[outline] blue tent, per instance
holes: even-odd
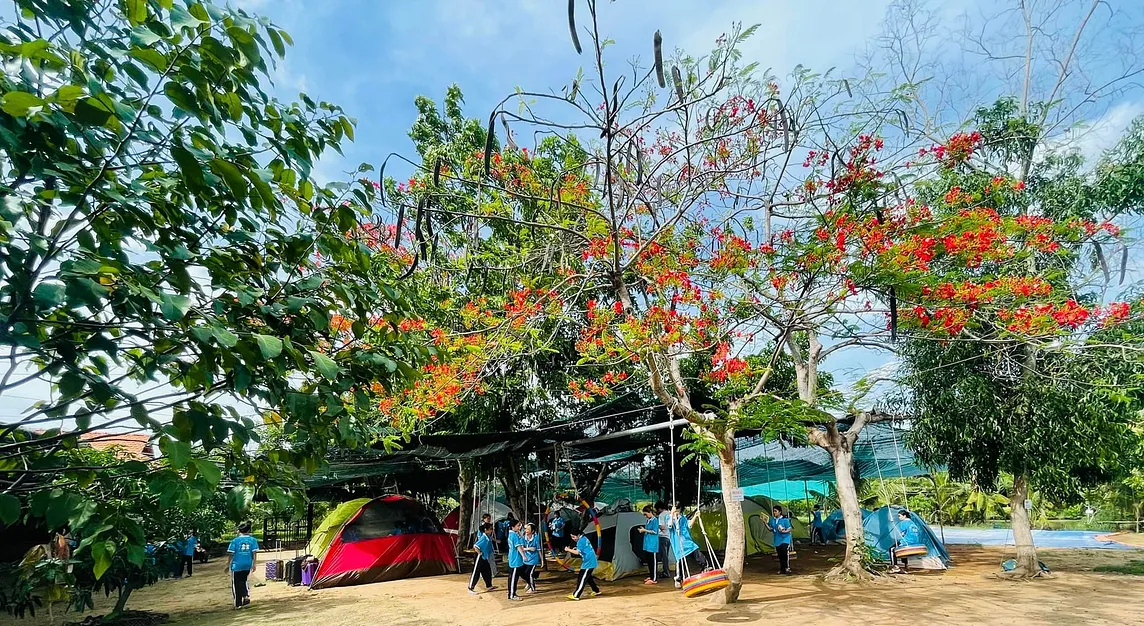
[[[898,512],[906,509],[895,506],[884,506],[864,516],[863,521],[866,543],[873,548],[876,556],[880,561],[890,561],[889,549],[895,545],[901,536],[897,529]],[[946,569],[951,563],[950,556],[939,538],[925,521],[916,513],[909,511],[910,517],[918,527],[922,542],[928,549],[928,553],[922,557],[910,557],[910,568],[933,569]]]
[[[839,509],[834,511],[823,520],[823,527],[822,529],[823,539],[828,542],[840,542],[844,541],[845,535],[845,526],[842,511]],[[864,523],[871,511],[863,508],[861,510]]]
[[[898,513],[903,507],[885,506],[873,511],[862,509],[864,533],[867,544],[874,548],[875,555],[879,560],[889,562],[889,549],[896,544],[901,534],[897,531]],[[951,562],[948,552],[939,538],[921,516],[911,510],[910,517],[918,526],[921,537],[929,551],[925,557],[911,557],[909,566],[925,569],[945,569]],[[823,528],[823,539],[829,542],[840,542],[845,540],[845,527],[841,510],[836,510],[824,519]]]

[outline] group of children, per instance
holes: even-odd
[[[642,510],[646,520],[644,526],[638,529],[643,536],[642,546],[649,571],[644,585],[658,585],[659,578],[668,576],[666,563],[668,548],[676,558],[675,585],[678,589],[693,571],[702,572],[709,569],[706,557],[691,537],[689,519],[675,506],[668,512],[662,504],[646,505]],[[510,519],[507,536],[508,586],[508,600],[521,600],[517,593],[520,579],[524,580],[529,594],[536,593],[536,571],[541,561],[541,539],[533,524]],[[581,558],[574,591],[566,597],[578,601],[589,587],[593,597],[601,594],[592,573],[598,566],[597,554],[590,541],[577,526],[567,531],[572,544],[566,551]],[[482,578],[488,591],[497,589],[492,585],[495,538],[491,516],[486,515],[482,520],[475,543],[476,557],[468,588],[470,594],[477,594],[476,585]],[[790,557],[793,550],[792,523],[781,506],[775,505],[767,525],[772,532],[779,563],[779,575],[791,575]],[[906,510],[899,513],[898,529],[900,537],[892,553],[893,572],[908,572],[908,559],[896,556],[897,547],[921,544],[919,530]],[[815,505],[811,540],[822,538],[821,505]],[[698,569],[692,570],[691,562],[695,563]]]

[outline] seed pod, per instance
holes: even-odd
[[[575,19],[575,0],[568,0],[568,16],[570,32],[573,44],[578,54],[582,54],[582,49],[578,37]]]
[[[495,134],[494,124],[496,119],[497,111],[493,111],[490,115],[487,132],[484,153],[484,170],[485,176],[489,176],[491,169],[491,159]]]
[[[848,80],[844,79],[843,80],[842,82],[848,95],[848,97],[853,97],[853,96]]]
[[[512,133],[508,123],[506,114],[502,111],[500,118],[501,122],[506,134],[506,146],[510,149],[515,150],[517,147],[512,137]]]
[[[780,118],[782,123],[784,144],[784,150],[788,152],[790,151],[790,125],[786,113],[785,108],[780,101],[779,106]]]
[[[685,100],[684,93],[683,80],[680,71],[677,66],[672,66],[672,75],[676,93],[681,103]]]
[[[653,43],[654,49],[654,58],[656,74],[659,87],[663,88],[666,86],[663,66],[662,51],[662,36],[658,29],[654,35]]]
[[[423,197],[418,204],[415,220],[414,231],[414,240],[417,244],[418,248],[418,255],[424,258],[426,254],[426,240],[422,229],[422,225],[426,213],[425,208],[427,204],[427,199]]]
[[[385,179],[384,175],[386,166],[388,162],[388,156],[383,161],[380,167],[378,180],[380,185],[379,188],[380,200],[381,206],[386,206],[385,189]]]
[[[1093,242],[1094,250],[1103,274],[1106,284],[1110,283],[1110,273],[1108,265],[1101,246],[1098,242]]]
[[[908,117],[905,112],[899,109],[894,110],[897,114],[902,127],[905,132],[909,132],[909,126]]]
[[[433,179],[433,184],[435,188],[439,186],[440,182],[440,177],[442,166],[442,161],[441,157],[438,157],[435,163]]]
[[[1120,267],[1120,271],[1119,284],[1123,285],[1126,275],[1126,271],[1128,259],[1128,249],[1126,245],[1122,248],[1122,255]]]
[[[898,313],[897,306],[896,293],[894,288],[890,287],[889,293],[890,301],[890,313],[891,317],[890,321],[891,339],[892,341],[896,341],[897,337]]]
[[[574,80],[572,84],[568,99],[570,102],[574,102],[578,96],[579,84],[579,80]]]
[[[402,230],[405,211],[405,206],[404,202],[399,202],[398,207],[397,218],[395,230],[395,237],[394,248],[399,249],[401,244]]]

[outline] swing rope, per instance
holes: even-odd
[[[703,521],[701,508],[702,496],[702,463],[697,460],[698,464],[697,481],[697,517],[707,550],[712,562],[716,565],[716,569],[722,569],[722,565],[717,556],[710,541]]]

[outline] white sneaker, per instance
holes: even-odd
[[[471,595],[478,595],[480,594],[476,591],[472,589],[471,589],[467,592]]]
[[[674,584],[676,589],[681,588],[682,588],[682,586],[681,582],[677,581],[676,580]]]

